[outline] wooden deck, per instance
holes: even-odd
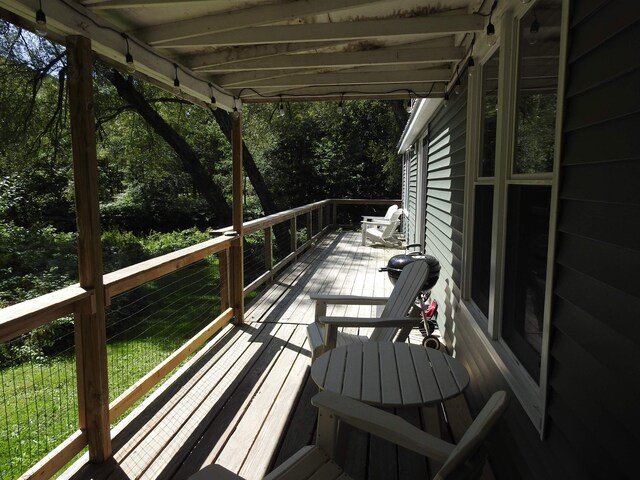
[[[309,400],[318,390],[309,378],[310,356],[306,346],[306,325],[313,320],[313,305],[308,296],[309,292],[375,295],[387,295],[392,287],[385,274],[377,271],[397,250],[360,246],[360,233],[340,232],[330,234],[295,263],[247,309],[245,326],[228,326],[145,402],[115,428],[113,441],[114,457],[104,465],[89,465],[82,458],[61,477],[83,479],[186,478],[208,463],[218,463],[250,479],[259,478],[302,446],[313,443],[316,413]],[[344,467],[356,478],[428,478],[428,463],[420,457],[357,432],[351,432]],[[442,420],[436,408],[402,413],[413,422],[440,433]],[[374,313],[372,307],[342,307],[341,314],[368,316]]]

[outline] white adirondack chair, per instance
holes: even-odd
[[[304,447],[265,477],[264,480],[289,479],[351,479],[333,460],[337,426],[339,422],[343,422],[443,464],[434,477],[434,480],[461,479],[477,479],[486,461],[486,451],[484,447],[484,440],[506,408],[508,400],[506,392],[502,391],[494,393],[465,433],[457,446],[425,432],[396,415],[383,411],[355,400],[325,390],[312,398],[312,404],[319,408],[319,417],[329,425],[328,429],[319,430],[317,440],[318,445]],[[218,465],[209,465],[189,478],[192,480],[243,480],[239,476]]]
[[[389,207],[386,212],[384,216],[363,216],[362,219],[363,222],[383,221],[387,221],[388,222],[392,214],[399,208],[398,205],[393,204]]]
[[[400,217],[405,213],[404,209],[396,209],[391,215],[388,221],[387,220],[377,221],[362,221],[362,244],[366,245],[368,239],[370,241],[374,244],[381,244],[385,246],[400,246],[401,242],[396,233],[400,223]]]
[[[355,342],[374,341],[405,341],[413,327],[419,325],[420,319],[408,315],[429,274],[429,268],[427,262],[423,260],[418,260],[406,266],[402,271],[389,297],[370,297],[343,295],[319,294],[311,294],[310,298],[316,302],[315,311],[315,322],[309,325],[307,329],[307,336],[312,356],[312,362],[321,354],[329,349]],[[328,304],[339,305],[385,305],[379,318],[342,317],[325,316]],[[338,327],[375,327],[370,337],[354,335],[336,331]]]

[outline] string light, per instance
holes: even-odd
[[[456,66],[456,79],[455,83],[454,92],[456,95],[459,95],[461,90],[461,83],[460,79],[458,66]]]
[[[279,108],[279,114],[282,118],[285,114],[285,111],[284,104],[282,100],[283,99],[280,99]]]
[[[532,45],[536,44],[538,39],[538,35],[540,27],[535,10],[534,8],[533,10],[534,19],[531,25],[529,31],[530,35],[529,36],[529,44]]]
[[[128,35],[124,33],[121,34],[125,41],[126,45],[126,52],[125,57],[126,67],[126,71],[130,74],[134,73],[136,69],[133,58],[132,54],[130,52],[130,48]]]
[[[337,109],[337,113],[339,114],[342,114],[343,112],[343,101],[341,97],[341,101],[340,99]]]
[[[216,99],[214,95],[214,91],[212,83],[208,83],[211,93],[211,105],[213,110],[217,109],[217,103]]]
[[[494,11],[497,6],[497,0],[493,4],[490,11],[488,23],[486,27],[487,42],[489,46],[495,45],[497,40],[495,32],[495,27],[492,22],[492,15]]]
[[[178,77],[178,65],[174,63],[175,75],[173,84],[174,86],[174,93],[179,94],[180,92],[180,81]]]
[[[467,65],[468,77],[472,77],[475,65],[475,62],[473,56],[473,52],[475,44],[475,41],[476,37],[474,32],[473,38],[471,42],[468,60]]]
[[[406,103],[406,109],[407,113],[411,113],[412,111],[412,103],[411,99],[408,99]]]
[[[448,108],[449,96],[448,92],[445,92],[444,97],[444,106]]]
[[[47,26],[46,14],[44,12],[42,8],[42,0],[39,0],[39,8],[35,14],[35,19],[36,23],[35,32],[38,36],[42,37],[46,37],[48,33]]]

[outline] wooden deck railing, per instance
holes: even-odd
[[[230,281],[231,271],[234,267],[229,251],[241,238],[229,227],[214,231],[216,237],[211,240],[124,268],[103,276],[104,300],[105,306],[109,305],[114,297],[191,265],[213,255],[217,255],[220,275],[220,313],[195,335],[177,350],[135,383],[109,404],[109,419],[112,423],[131,406],[200,346],[238,315],[231,300],[239,292],[234,292]],[[241,296],[249,294],[263,284],[273,279],[281,269],[293,261],[331,228],[338,226],[338,206],[343,205],[359,206],[363,209],[370,205],[386,205],[399,202],[395,200],[379,200],[350,199],[346,200],[325,200],[243,223],[243,233],[244,239],[257,232],[262,232],[264,240],[264,271],[258,273],[248,285],[243,285]],[[82,288],[76,284],[37,298],[20,303],[0,310],[0,344],[8,342],[43,325],[73,313],[95,311],[97,297],[93,290]],[[87,436],[84,428],[80,428],[22,476],[22,478],[50,478],[87,445]],[[288,233],[288,251],[279,251],[278,258],[274,260],[274,229],[279,236],[278,243],[284,245],[282,235]],[[80,412],[87,407],[83,402],[91,401],[78,394],[78,408]],[[78,391],[82,390],[83,375],[78,375]],[[300,228],[307,229],[303,240],[299,241]],[[76,352],[83,352],[83,346],[76,344]],[[76,342],[81,342],[84,336],[76,334]],[[106,343],[106,335],[101,336]],[[236,318],[239,323],[243,318]]]

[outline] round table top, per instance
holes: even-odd
[[[421,406],[439,402],[460,394],[469,384],[469,376],[463,365],[452,357],[436,350],[399,342],[364,342],[335,348],[321,355],[312,365],[311,374],[313,380],[321,388],[359,400],[369,404],[388,407],[403,406]]]

